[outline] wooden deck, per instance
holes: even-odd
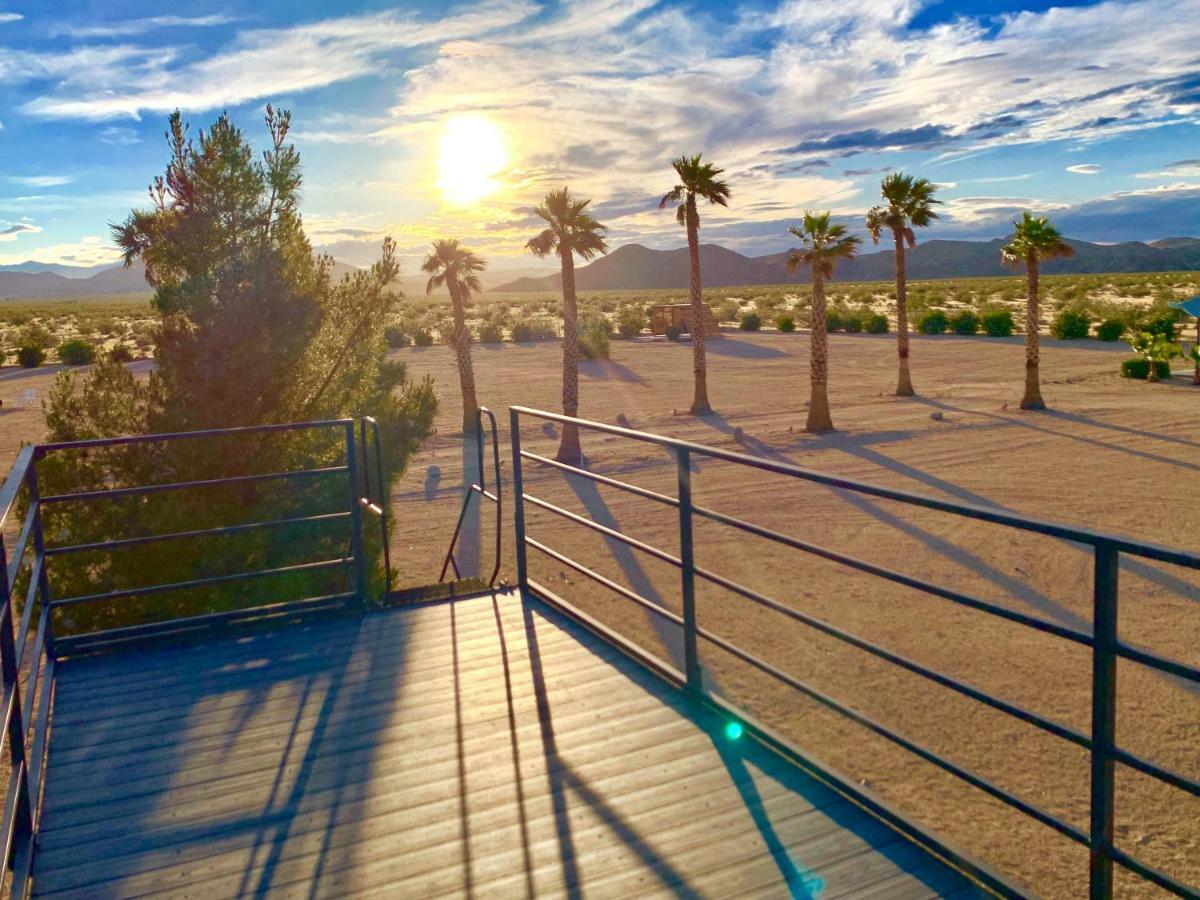
[[[509,594],[374,614],[182,648],[63,663],[59,670],[43,819],[33,878],[36,896],[383,896],[736,896],[916,898],[977,895],[977,889],[884,825],[748,738],[730,743],[712,717],[691,715],[679,692],[541,604]]]

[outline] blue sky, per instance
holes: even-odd
[[[942,184],[943,219],[921,237],[986,238],[1002,235],[1013,215],[1026,208],[1049,214],[1069,236],[1102,242],[1200,234],[1200,1],[1128,0],[1121,2],[922,2],[918,0],[754,0],[713,3],[664,0],[491,0],[405,4],[324,0],[181,0],[171,3],[0,0],[0,265],[29,259],[91,265],[115,258],[106,226],[144,202],[146,184],[166,163],[162,134],[166,115],[177,106],[197,129],[225,109],[260,143],[262,108],[269,102],[293,111],[295,139],[305,163],[304,219],[315,244],[359,265],[372,259],[384,234],[397,237],[407,268],[434,236],[459,235],[501,267],[533,265],[521,247],[532,231],[530,208],[546,190],[564,183],[593,200],[614,241],[678,247],[681,229],[653,201],[671,186],[670,157],[700,150],[727,170],[734,201],[705,215],[702,237],[754,255],[787,247],[786,226],[806,208],[829,209],[853,222],[876,201],[881,173],[902,168]]]

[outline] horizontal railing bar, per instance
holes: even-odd
[[[312,477],[333,474],[344,473],[349,470],[347,466],[332,466],[319,468],[227,477],[221,478],[136,486],[124,488],[82,492],[67,494],[53,495],[41,498],[43,504],[108,498],[112,499],[125,496],[142,495],[170,491],[224,485],[304,477]]]
[[[23,760],[10,775],[9,787],[6,796],[3,823],[0,827],[0,841],[2,841],[4,866],[0,867],[0,871],[8,867],[14,850],[17,825],[17,818],[22,792],[26,790],[26,765]]]
[[[1200,781],[1188,777],[1164,768],[1152,762],[1121,748],[1112,748],[1109,753],[1116,761],[1188,793],[1200,797]]]
[[[674,497],[624,482],[555,460],[522,450],[520,455],[525,458],[596,482],[674,507],[678,507],[678,499]]]
[[[1085,846],[1090,842],[1086,832],[1036,807],[935,753],[894,732],[865,715],[842,704],[827,695],[713,633],[698,627],[697,634],[758,669],[806,695],[815,701],[840,714],[930,763],[954,775],[969,784]]]
[[[343,427],[353,422],[352,418],[306,422],[259,425],[142,435],[132,435],[110,438],[102,438],[41,444],[36,447],[40,455],[55,451],[104,447],[145,443],[160,443],[179,439],[202,438],[246,434],[296,431],[339,426]]]
[[[974,609],[984,612],[1090,647],[1094,642],[1090,635],[1014,611],[990,602],[926,582],[921,579],[780,533],[702,506],[693,506],[694,513],[709,519],[776,542],[938,597]]]
[[[178,582],[52,600],[50,605],[54,608],[115,599],[131,596],[142,596],[232,582],[276,575],[307,571],[313,571],[347,565],[353,561],[353,557],[341,558],[254,571],[242,573],[236,573]]]
[[[359,500],[360,505],[367,510],[375,515],[380,516],[384,514],[382,507],[365,497],[361,497]],[[347,513],[343,515],[349,516],[349,514]]]
[[[600,584],[618,593],[653,613],[681,627],[684,623],[681,617],[631,590],[560,553],[533,538],[527,536],[525,540],[526,544],[535,548]]]
[[[497,495],[483,488],[477,483],[472,483],[468,489],[480,494],[487,499],[493,502],[499,502]]]
[[[1200,896],[1200,892],[1196,891],[1157,869],[1146,864],[1126,853],[1115,846],[1105,848],[1106,854],[1113,860],[1126,868],[1167,891],[1181,897],[1194,899]]]
[[[589,528],[644,552],[654,557],[677,567],[681,566],[680,559],[668,553],[650,545],[581,516],[556,506],[525,492],[524,500],[535,505]]]
[[[970,698],[1087,749],[1092,748],[1089,736],[1067,726],[995,697],[945,674],[926,667],[819,619],[785,605],[776,600],[701,567],[696,566],[695,574],[823,633]]]
[[[8,515],[13,507],[21,489],[25,484],[28,473],[35,457],[36,447],[32,445],[27,445],[20,449],[13,465],[0,488],[0,530],[6,524]]]
[[[1116,646],[1117,655],[1124,658],[1170,674],[1185,680],[1200,682],[1200,669],[1192,666],[1152,654],[1122,642],[1118,642]]]
[[[45,553],[48,557],[72,553],[108,550],[157,542],[232,534],[266,528],[348,519],[351,513],[344,511],[330,513],[210,528],[156,535],[152,535],[84,544],[47,548]]]
[[[948,501],[903,490],[888,488],[866,482],[829,475],[798,466],[673,438],[651,434],[520,406],[509,408],[519,415],[563,423],[665,447],[688,450],[693,453],[807,481],[929,509],[963,516],[1090,545],[1107,544],[1124,553],[1200,570],[1200,555],[1093,530],[1065,525],[1047,520],[960,501]]]
[[[26,517],[11,555],[8,565],[7,575],[10,588],[15,583],[15,579],[23,560],[38,512],[36,503],[26,512]]]

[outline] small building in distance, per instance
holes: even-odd
[[[689,302],[678,304],[653,305],[650,310],[651,324],[651,332],[655,335],[665,335],[668,327],[673,325],[681,327],[684,333],[692,333],[692,311]],[[705,337],[721,337],[719,325],[709,307],[704,304],[702,318]]]

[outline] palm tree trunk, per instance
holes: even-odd
[[[814,266],[813,273],[813,297],[811,314],[810,345],[810,379],[811,389],[809,409],[805,431],[817,433],[834,431],[827,395],[828,361],[828,342],[823,278]]]
[[[712,412],[707,393],[707,379],[704,308],[702,294],[698,237],[698,216],[694,194],[689,193],[686,202],[686,221],[690,263],[690,277],[691,335],[693,350],[694,398],[690,411],[692,415],[702,415]]]
[[[1039,341],[1040,323],[1038,291],[1039,287],[1039,264],[1036,256],[1031,252],[1026,259],[1028,286],[1025,347],[1026,351],[1026,371],[1024,396],[1020,404],[1020,409],[1033,410],[1044,410],[1046,407],[1040,392],[1039,357]]]
[[[897,294],[897,339],[899,363],[899,370],[896,396],[913,396],[915,392],[912,385],[909,368],[910,343],[908,329],[907,300],[906,254],[903,236],[899,230],[894,230],[895,250],[894,255],[896,288]]]
[[[563,338],[563,371],[562,398],[564,415],[574,417],[578,416],[578,405],[579,391],[578,376],[580,353],[578,341],[578,323],[573,256],[570,250],[560,250],[562,276],[564,333]],[[581,460],[581,450],[577,425],[564,423],[556,459],[567,464],[578,465]]]
[[[1194,384],[1200,385],[1200,355],[1196,356],[1194,375]],[[1196,340],[1193,349],[1194,350],[1200,349],[1200,316],[1197,319],[1197,329]]]
[[[451,343],[455,353],[463,405],[463,430],[465,434],[474,434],[477,427],[477,412],[478,406],[470,347],[471,341],[470,334],[465,322],[465,305],[463,301],[462,288],[452,274],[448,274],[446,281],[452,304],[453,324]]]

